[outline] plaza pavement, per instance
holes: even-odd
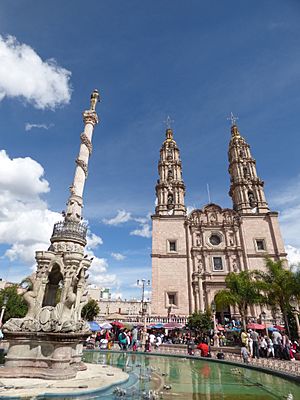
[[[48,380],[40,379],[18,378],[19,379],[9,378],[1,379],[0,386],[0,399],[6,399],[19,397],[24,399],[33,398],[39,395],[43,395],[47,393],[56,394],[61,394],[72,393],[72,395],[81,394],[107,387],[113,384],[125,382],[128,378],[128,374],[118,368],[110,366],[95,364],[87,364],[87,370],[78,372],[76,378],[65,380]]]

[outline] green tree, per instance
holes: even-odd
[[[100,310],[100,308],[96,300],[92,299],[90,299],[87,304],[83,307],[81,314],[82,318],[88,321],[93,321],[95,317],[99,314]]]
[[[240,273],[236,273],[232,272],[228,274],[225,280],[226,285],[226,289],[221,290],[216,294],[215,299],[216,305],[221,308],[225,306],[237,306],[242,321],[243,327],[246,331],[246,324],[247,308],[252,305],[258,304],[262,304],[266,301],[262,293],[262,286],[260,282],[253,275],[253,274],[247,271],[241,271]]]
[[[13,285],[8,287],[1,290],[0,293],[0,307],[4,306],[4,299],[7,300],[4,314],[2,323],[4,323],[11,318],[23,318],[26,314],[28,309],[27,305],[22,296],[22,295],[18,294],[18,285]]]
[[[293,296],[299,297],[299,289],[300,277],[298,273],[294,273],[285,267],[283,260],[274,261],[268,258],[266,261],[266,271],[256,271],[256,276],[261,280],[261,284],[266,295],[267,300],[266,303],[270,306],[273,311],[275,311],[279,308],[283,316],[286,328],[290,336],[290,332],[288,314],[290,313],[291,309],[290,303]]]
[[[204,312],[194,312],[190,317],[189,315],[187,325],[189,329],[198,332],[205,333],[210,330],[213,326],[212,315],[210,310],[208,310]]]

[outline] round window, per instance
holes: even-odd
[[[221,239],[219,235],[213,234],[209,237],[211,238],[209,239],[211,244],[214,245],[219,245],[221,243]]]

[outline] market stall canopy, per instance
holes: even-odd
[[[91,331],[93,332],[97,331],[101,331],[102,328],[101,327],[96,321],[89,321],[88,323]]]
[[[247,325],[247,329],[261,330],[265,330],[266,329],[266,325],[262,324],[254,323],[250,323]]]
[[[171,322],[163,324],[163,328],[168,329],[180,329],[184,327],[184,325],[176,322]]]
[[[269,326],[268,329],[268,331],[273,332],[274,331],[278,331],[278,329],[273,326]]]
[[[240,332],[241,330],[241,328],[235,327],[229,328],[225,327],[225,331],[228,332]],[[252,329],[254,329],[253,327]]]
[[[279,331],[284,331],[285,329],[285,327],[284,326],[276,325],[273,327],[275,328]]]
[[[158,324],[152,324],[148,325],[147,329],[148,328],[149,329],[160,329],[164,328],[164,324],[160,323],[156,323]]]
[[[119,321],[114,321],[110,324],[117,327],[118,328],[123,328],[124,326],[124,324]]]
[[[226,329],[221,325],[219,325],[215,328],[219,331],[223,331]]]
[[[100,324],[101,329],[104,329],[109,330],[113,327],[112,326],[109,322],[104,322]]]

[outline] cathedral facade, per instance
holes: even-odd
[[[209,204],[188,214],[184,203],[185,191],[179,149],[173,137],[173,132],[170,128],[166,130],[166,139],[161,147],[158,167],[159,177],[156,187],[157,204],[152,219],[152,314],[158,316],[186,316],[195,311],[203,311],[211,305],[217,292],[225,287],[225,278],[229,272],[236,272],[265,268],[265,256],[275,260],[287,258],[278,222],[278,213],[270,210],[264,194],[264,183],[257,175],[255,159],[251,155],[250,148],[234,123],[231,128],[231,136],[228,153],[229,162],[230,186],[229,194],[232,199],[233,209],[223,208],[215,204]],[[216,311],[234,316],[237,310],[232,308]],[[255,307],[249,310],[249,316],[258,316],[261,308]]]

